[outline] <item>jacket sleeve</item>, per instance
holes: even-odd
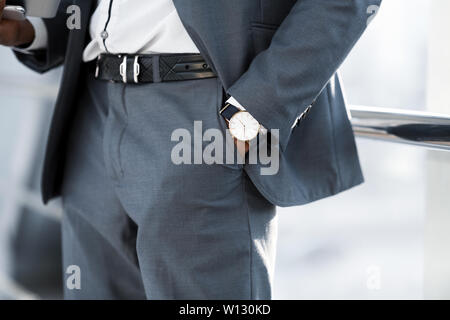
[[[305,109],[312,104],[339,67],[366,28],[374,5],[379,6],[382,0],[298,0],[273,36],[270,46],[253,59],[248,70],[228,89],[228,93],[239,101],[266,129],[280,129],[280,147],[282,151],[287,146],[292,126]]]
[[[43,73],[52,69],[62,64],[64,61],[66,50],[69,31],[66,25],[67,16],[65,13],[66,8],[65,1],[63,1],[60,6],[57,16],[51,19],[43,19],[47,31],[48,37],[47,47],[45,49],[33,51],[30,53],[23,53],[16,51],[13,51],[19,61],[36,72]]]

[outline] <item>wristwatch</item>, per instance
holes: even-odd
[[[229,129],[232,136],[237,139],[241,141],[249,141],[256,138],[261,128],[260,123],[254,118],[253,118],[249,112],[242,110],[231,104],[227,103],[224,107],[220,112],[220,113],[225,119],[228,123]]]

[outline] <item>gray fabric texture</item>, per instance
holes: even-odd
[[[77,111],[69,142],[63,192],[64,209],[63,230],[64,268],[74,264],[81,268],[81,290],[64,289],[67,299],[270,299],[275,250],[277,223],[275,207],[258,192],[241,166],[209,165],[174,165],[169,157],[174,144],[170,140],[171,132],[178,128],[192,128],[194,120],[202,120],[205,128],[222,128],[224,122],[216,115],[222,99],[221,86],[217,79],[211,79],[140,85],[128,85],[97,81],[88,75],[77,105]]]
[[[371,15],[369,7],[381,5],[379,0],[174,0],[174,4],[183,24],[202,55],[217,73],[220,83],[227,93],[233,96],[267,129],[280,129],[280,146],[282,153],[280,171],[277,175],[265,176],[257,174],[258,168],[249,166],[245,170],[256,187],[272,203],[281,206],[303,205],[338,193],[360,184],[364,180],[359,161],[351,125],[347,115],[345,102],[336,72],[366,28]],[[82,51],[86,43],[89,17],[97,1],[92,0],[64,0],[60,7],[60,13],[56,18],[45,21],[49,35],[49,47],[32,55],[16,53],[21,62],[41,73],[64,63],[65,69],[49,135],[42,181],[42,190],[44,202],[59,195],[63,178],[65,141],[80,80],[79,75]],[[82,9],[81,29],[70,30],[66,28],[66,7],[74,3]],[[313,107],[304,121],[295,130],[290,129],[296,120],[311,103]]]

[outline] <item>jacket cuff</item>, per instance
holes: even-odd
[[[272,134],[272,138],[277,138],[280,150],[285,151],[287,147],[292,131],[292,129],[298,120],[299,117],[306,108],[302,108],[300,105],[294,104],[284,108],[269,101],[261,101],[262,94],[258,94],[257,90],[248,90],[245,81],[245,75],[227,91],[229,94],[245,106],[245,110],[251,114],[254,118],[258,120],[266,132],[274,133],[274,130],[278,130],[278,135],[277,137]],[[255,94],[250,94],[251,92]]]

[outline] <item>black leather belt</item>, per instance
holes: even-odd
[[[95,77],[100,80],[128,83],[147,83],[188,80],[211,78],[217,77],[214,72],[200,54],[173,54],[129,55],[121,54],[119,55],[105,54],[100,55],[95,64]]]

